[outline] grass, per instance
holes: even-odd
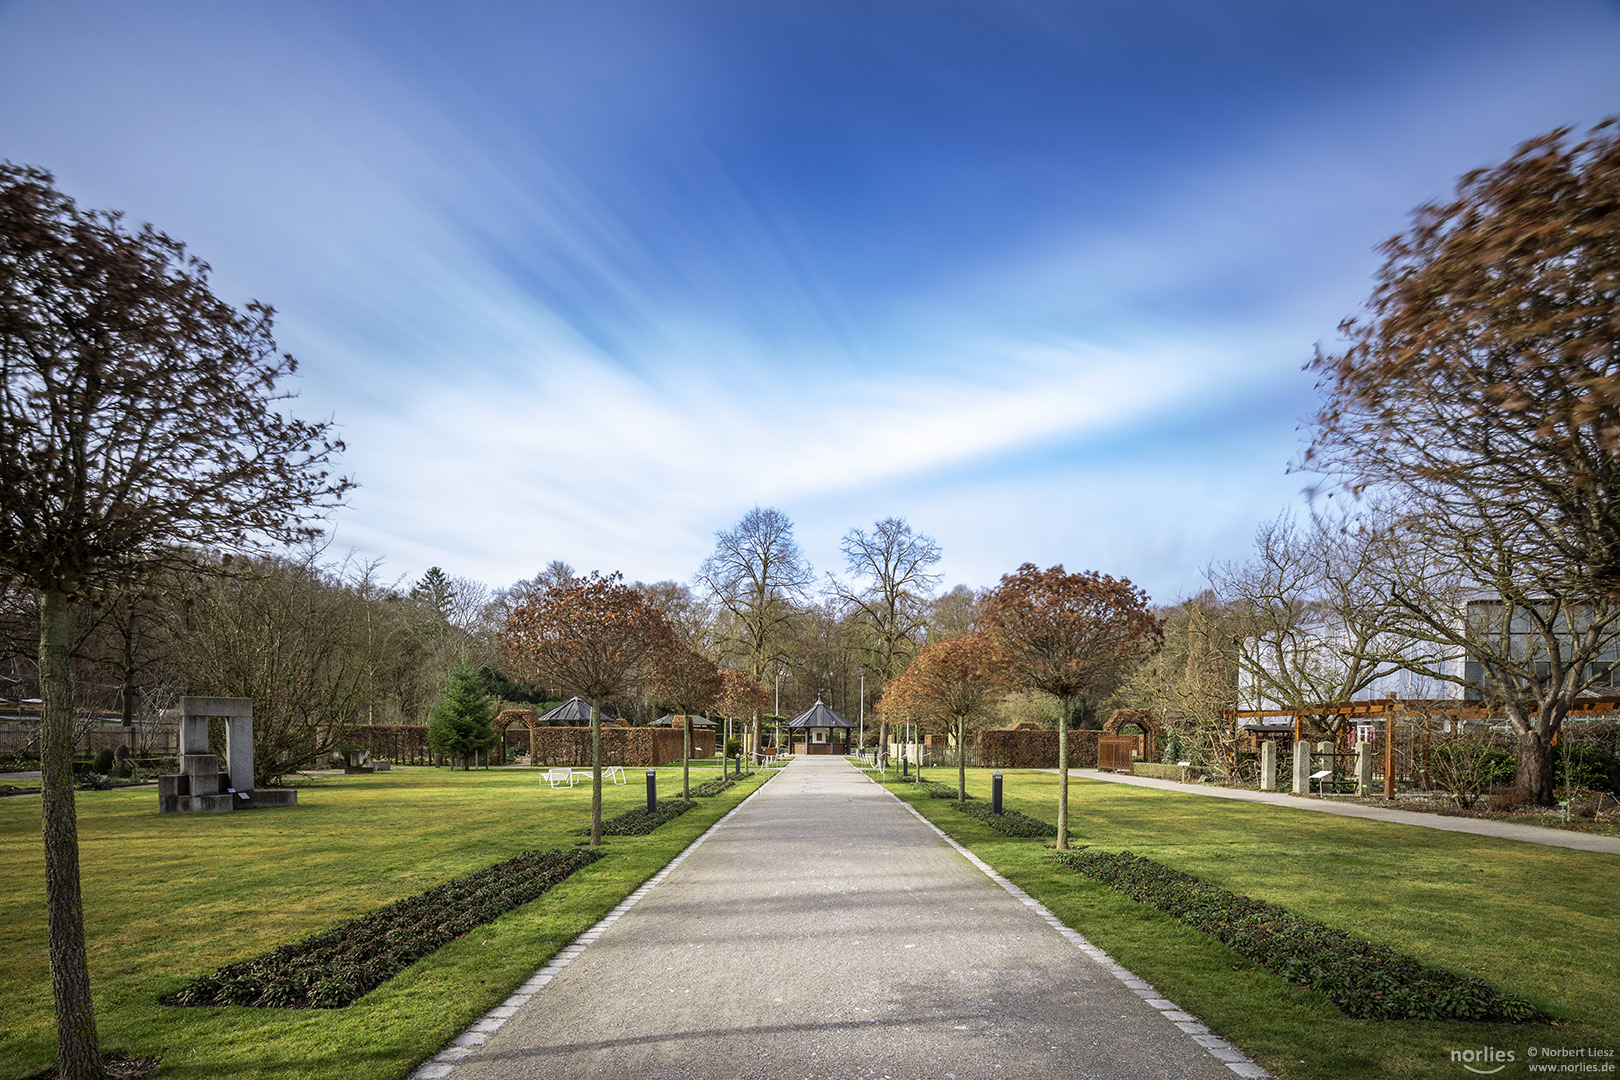
[[[1620,857],[1071,778],[1071,844],[1133,851],[1233,891],[1274,903],[1441,967],[1480,977],[1558,1018],[1554,1024],[1528,1027],[1454,1022],[1349,1020],[1319,994],[1289,984],[1206,936],[1050,860],[1043,841],[1007,838],[909,785],[890,785],[893,791],[1088,938],[1277,1074],[1290,1080],[1348,1080],[1366,1077],[1451,1077],[1465,1075],[1450,1052],[1490,1046],[1515,1052],[1517,1062],[1498,1076],[1524,1076],[1528,1048],[1600,1048],[1620,1055],[1620,977]],[[1056,775],[1004,769],[1004,805],[1050,822],[1056,820]],[[989,769],[968,771],[969,790],[984,799],[990,791]]]
[[[346,1009],[290,1011],[231,1007],[175,1008],[157,1002],[190,979],[530,849],[579,843],[573,832],[589,821],[590,785],[550,790],[532,768],[472,771],[400,769],[374,775],[324,778],[300,790],[297,808],[212,815],[157,815],[155,788],[77,793],[86,926],[98,1026],[104,1052],[163,1058],[157,1077],[396,1080],[512,991],[557,950],[595,922],[760,784],[764,778],[748,779],[647,836],[606,839],[607,857],[576,874],[543,897],[441,948]],[[0,1080],[26,1077],[53,1063],[55,1046],[44,932],[43,869],[37,797],[0,799],[0,1018]],[[641,769],[630,784],[604,787],[604,818],[646,804]],[[659,793],[667,799],[680,791],[680,765],[659,769]]]

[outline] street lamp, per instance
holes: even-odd
[[[786,671],[783,665],[779,664],[775,682],[775,707],[774,714],[776,718],[773,724],[775,731],[775,742],[779,754],[782,746],[781,739],[780,683],[785,674],[791,678],[791,673]]]
[[[864,687],[864,666],[859,667],[860,685],[860,729],[859,756],[864,759],[864,708],[865,704]]]

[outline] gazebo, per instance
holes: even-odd
[[[702,716],[694,714],[691,717],[692,725],[695,731],[704,730],[715,730],[716,723]],[[659,727],[677,727],[682,726],[676,722],[682,718],[674,714],[667,714],[655,720],[648,726]]]
[[[820,700],[819,694],[815,704],[789,722],[787,726],[794,735],[793,753],[843,755],[849,752],[849,734],[856,724],[838,714]]]
[[[590,725],[591,704],[576,696],[559,706],[537,717],[535,723],[544,725],[578,727]],[[604,715],[604,723],[609,722],[610,718]]]

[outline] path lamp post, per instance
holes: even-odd
[[[649,768],[646,772],[646,783],[647,811],[649,815],[656,812],[657,805],[656,788],[656,769]]]
[[[864,686],[864,665],[859,668],[860,682],[860,730],[858,749],[858,756],[864,758],[864,707],[865,703]]]

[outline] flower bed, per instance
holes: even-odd
[[[184,1006],[229,1005],[292,1008],[342,1008],[410,965],[467,932],[537,898],[567,877],[601,857],[601,851],[576,848],[532,851],[446,883],[247,961],[225,965],[212,974],[194,979],[161,1003]]]
[[[629,836],[650,834],[653,830],[694,808],[696,804],[694,800],[680,799],[658,800],[656,811],[650,814],[644,809],[637,809],[619,815],[602,823],[601,834],[605,836]],[[588,835],[590,829],[579,830],[579,835]]]
[[[931,780],[919,779],[915,782],[926,791],[931,798],[956,800],[958,796],[957,786],[942,784]],[[975,796],[968,794],[966,798],[971,801]]]
[[[1520,1023],[1547,1021],[1547,1017],[1527,1001],[1501,992],[1480,980],[1424,965],[1416,959],[1268,903],[1244,897],[1130,852],[1087,851],[1055,852],[1051,858],[1219,940],[1230,948],[1290,981],[1322,992],[1341,1010],[1355,1019],[1396,1020],[1447,1020]]]
[[[999,816],[983,803],[972,804],[958,804],[957,809],[1007,836],[1023,838],[1048,838],[1057,836],[1057,826],[1014,810],[1005,808]]]

